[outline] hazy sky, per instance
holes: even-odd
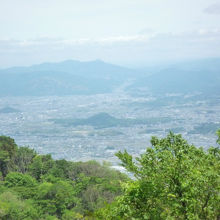
[[[109,62],[127,65],[147,65],[162,62],[220,56],[220,0],[36,0],[0,0],[0,67],[4,67],[16,65],[27,65],[49,61],[59,61],[67,59],[87,60],[100,59]]]

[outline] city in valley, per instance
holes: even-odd
[[[168,132],[172,131],[183,135],[190,144],[205,148],[216,145],[216,137],[215,132],[220,126],[220,99],[218,96],[207,97],[197,94],[186,95],[180,94],[167,94],[163,96],[155,96],[145,93],[141,95],[129,94],[123,92],[107,93],[106,94],[90,95],[55,96],[26,97],[2,97],[0,100],[0,134],[14,138],[17,144],[21,146],[28,146],[34,149],[41,154],[50,154],[56,159],[64,158],[68,160],[77,161],[85,161],[90,160],[107,161],[111,162],[113,166],[117,166],[118,162],[115,153],[121,150],[126,150],[134,156],[144,152],[146,148],[151,146],[150,143],[151,136],[157,136],[162,137],[166,136]]]

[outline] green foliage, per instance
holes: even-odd
[[[55,214],[58,216],[61,216],[63,212],[67,209],[73,208],[76,204],[77,199],[76,198],[74,189],[71,184],[65,181],[59,181],[61,182],[53,183],[55,184],[45,182],[39,185],[36,196],[36,201],[38,205],[39,206],[40,206],[44,213]]]
[[[10,189],[10,187],[21,186],[32,187],[36,185],[36,180],[32,177],[29,175],[16,172],[11,172],[6,176],[5,181],[5,186],[9,187]]]
[[[84,216],[79,213],[77,213],[71,210],[65,210],[65,211],[62,217],[62,220],[76,220],[85,219],[82,217]]]
[[[30,174],[38,180],[40,180],[43,175],[47,174],[50,169],[53,168],[53,167],[55,163],[53,159],[52,160],[51,155],[37,155],[33,158],[33,162],[30,164],[29,168]]]
[[[181,136],[171,133],[165,138],[151,137],[152,148],[147,148],[145,153],[134,159],[128,152],[120,152],[116,154],[121,161],[123,166],[132,174],[133,178],[129,179],[126,175],[110,168],[109,164],[105,163],[102,165],[95,161],[81,162],[69,162],[65,160],[53,160],[50,155],[38,155],[35,151],[25,147],[18,147],[12,138],[0,136],[0,219],[5,220],[21,220],[43,219],[52,220],[61,219],[65,220],[72,219],[110,219],[114,220],[127,219],[208,219],[220,219],[220,148],[210,147],[207,151],[188,144]],[[220,144],[220,129],[217,133],[217,143]]]
[[[14,140],[9,137],[4,136],[0,136],[0,172],[1,172],[3,177],[5,177],[12,167],[12,159],[16,151],[17,147],[17,146],[14,141]]]
[[[69,169],[69,178],[74,181],[74,188],[77,194],[77,196],[81,201],[81,206],[80,210],[76,208],[76,212],[81,212],[83,209],[83,212],[92,212],[97,209],[103,207],[105,202],[112,202],[116,196],[120,195],[122,191],[121,192],[120,180],[124,181],[128,179],[126,176],[117,171],[110,169],[107,164],[101,166],[98,162],[94,161],[89,161],[84,163],[80,162],[76,163],[72,163]]]
[[[32,220],[39,219],[39,216],[35,208],[32,206],[31,201],[22,201],[17,198],[17,196],[10,192],[8,192],[6,191],[0,195],[0,219],[5,220]]]
[[[46,219],[50,220],[61,219],[89,219],[95,209],[104,207],[105,202],[110,202],[122,192],[120,182],[124,181],[128,178],[119,172],[111,169],[106,163],[102,165],[95,161],[81,162],[71,162],[64,160],[53,160],[50,155],[39,155],[33,150],[26,147],[18,147],[12,138],[1,136],[0,141],[0,219],[18,219]]]
[[[70,162],[67,161],[63,159],[64,160],[57,160],[55,161],[55,165],[52,171],[50,172],[54,175],[52,176],[64,178],[68,178],[68,173],[70,165]]]
[[[45,216],[44,219],[47,220],[57,220],[59,219],[55,216],[53,216],[47,215],[49,216]]]
[[[207,151],[188,144],[181,136],[171,133],[165,138],[160,139],[156,137],[152,137],[151,143],[153,147],[147,148],[146,152],[134,160],[127,152],[117,154],[123,165],[127,170],[133,173],[135,179],[123,185],[124,191],[123,195],[117,199],[116,203],[102,210],[97,213],[98,218],[103,219],[211,219],[218,219],[220,216],[220,148],[211,148]]]
[[[33,159],[36,155],[36,152],[34,150],[27,147],[19,147],[13,159],[16,167],[16,171],[25,174],[23,173],[27,173],[29,169],[29,167],[33,161]]]
[[[220,128],[216,133],[218,138],[217,141],[217,142],[220,146]]]

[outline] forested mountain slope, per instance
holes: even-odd
[[[165,138],[152,137],[151,142],[152,146],[141,155],[135,159],[126,152],[119,152],[115,155],[121,160],[121,165],[134,177],[130,180],[126,175],[112,169],[106,164],[101,165],[94,161],[84,162],[69,162],[65,160],[53,160],[50,155],[39,155],[33,150],[26,147],[18,147],[11,137],[0,136],[0,219],[4,220],[53,219],[69,220],[74,219],[104,219],[108,220],[123,219],[184,219],[220,219],[220,180],[220,149],[212,147],[207,151],[188,144],[180,135],[176,135],[170,132]],[[220,131],[219,129],[217,143],[220,144]]]
[[[118,171],[111,169],[107,163],[101,165],[97,162],[93,161],[83,162],[72,162],[64,160],[53,160],[50,155],[39,155],[33,150],[26,147],[18,147],[12,138],[0,136],[0,219],[5,220],[50,219],[81,219],[85,216],[91,216],[94,211],[104,206],[105,202],[109,203],[113,201],[116,196],[120,195],[122,191],[120,183],[129,179],[125,174],[122,174]]]

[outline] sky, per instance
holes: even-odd
[[[139,66],[156,65],[160,63],[172,62],[195,59],[215,57],[220,57],[220,0],[36,0],[0,0],[0,68],[24,65],[30,65],[45,62],[56,62],[71,59],[84,61],[100,59],[107,62],[128,66]]]

